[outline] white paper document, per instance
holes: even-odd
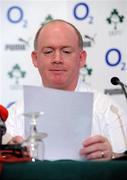
[[[37,128],[39,132],[44,132],[49,135],[44,139],[45,147],[45,159],[51,160],[64,159],[69,159],[80,160],[81,158],[79,154],[79,151],[82,146],[82,142],[89,136],[91,135],[92,118],[93,110],[93,94],[89,92],[72,92],[68,91],[58,90],[47,88],[31,86],[24,86],[24,107],[25,113],[34,112],[44,112],[44,114],[38,119],[37,124]],[[26,136],[28,136],[30,132],[29,131],[30,128],[29,121],[25,119]]]

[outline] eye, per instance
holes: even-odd
[[[49,54],[53,52],[54,51],[48,50],[50,51],[45,51],[42,53],[46,54]]]
[[[49,54],[53,53],[53,49],[51,49],[47,48],[49,49],[44,49],[43,52],[43,54]]]
[[[72,53],[72,50],[70,49],[63,49],[63,53],[70,54]]]
[[[68,54],[72,52],[65,50],[67,51],[63,51],[63,52]]]

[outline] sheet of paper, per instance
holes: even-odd
[[[26,113],[31,112],[44,112],[44,115],[39,118],[37,122],[37,127],[39,132],[45,132],[49,135],[44,139],[45,145],[45,159],[53,160],[60,159],[70,159],[79,160],[80,158],[79,151],[82,146],[83,140],[88,137],[91,133],[92,116],[93,106],[93,94],[84,92],[72,92],[68,91],[58,90],[47,88],[31,86],[24,86],[24,107]],[[29,131],[30,128],[29,121],[25,118],[26,136],[28,136],[30,132]]]

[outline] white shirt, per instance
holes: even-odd
[[[90,135],[101,135],[107,137],[110,142],[112,146],[113,152],[115,152],[119,153],[124,151],[127,150],[127,120],[125,114],[116,103],[112,101],[112,99],[107,96],[89,88],[85,84],[80,81],[79,81],[75,91],[86,92],[93,92],[94,94],[93,116],[92,130],[92,134]],[[23,112],[24,108],[23,101],[17,101],[9,110],[9,117],[7,121],[6,122],[7,130],[7,134],[9,134],[13,137],[17,135],[23,136],[24,138],[24,121]]]

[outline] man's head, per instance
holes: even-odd
[[[86,53],[83,49],[83,41],[79,31],[71,24],[65,21],[61,20],[53,20],[42,26],[38,31],[35,37],[34,46],[35,50],[32,53],[32,58],[34,66],[38,68],[44,86],[54,88],[66,90],[74,90],[77,84],[80,68],[84,66],[86,57]]]

